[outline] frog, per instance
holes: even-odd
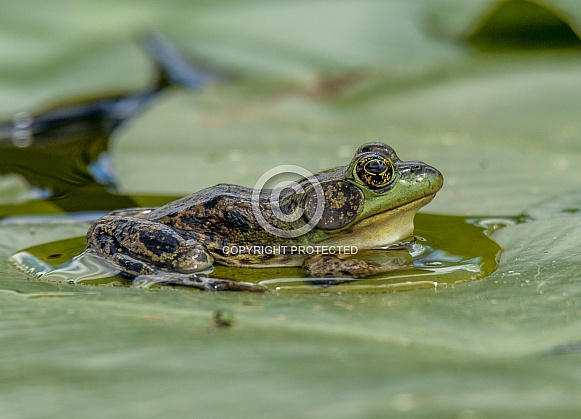
[[[87,252],[112,265],[123,275],[134,279],[144,275],[159,283],[184,285],[203,290],[266,291],[265,287],[258,284],[208,276],[215,264],[243,268],[302,267],[306,275],[317,278],[362,278],[402,268],[398,262],[381,264],[356,257],[359,250],[397,248],[414,241],[414,218],[419,209],[428,204],[443,186],[443,176],[437,169],[423,162],[400,160],[393,148],[383,142],[366,142],[358,148],[349,164],[326,170],[274,189],[251,188],[229,184],[218,184],[159,207],[116,210],[98,219],[90,226],[87,235]]]

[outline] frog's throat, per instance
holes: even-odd
[[[413,236],[415,214],[422,207],[426,205],[434,198],[435,194],[432,194],[386,212],[375,215],[362,220],[356,223],[346,230],[323,241],[319,244],[325,245],[346,246],[355,246],[359,249],[372,249],[383,248],[410,240]]]

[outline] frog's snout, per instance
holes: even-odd
[[[426,164],[422,169],[420,176],[424,177],[429,183],[430,189],[434,193],[438,191],[442,188],[444,181],[443,176],[440,171],[433,167]]]
[[[430,193],[436,193],[443,185],[443,175],[435,168],[420,161],[410,161],[404,162],[399,167],[401,178],[409,182],[419,183],[427,185],[427,191]]]

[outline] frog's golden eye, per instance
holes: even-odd
[[[377,189],[382,188],[390,184],[394,180],[395,174],[395,169],[392,161],[384,157],[377,155],[360,158],[355,167],[354,174],[359,180],[372,189]]]

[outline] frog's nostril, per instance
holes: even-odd
[[[425,169],[425,165],[424,165],[419,162],[409,163],[405,168],[404,171],[407,171],[413,174],[416,174],[423,173]]]

